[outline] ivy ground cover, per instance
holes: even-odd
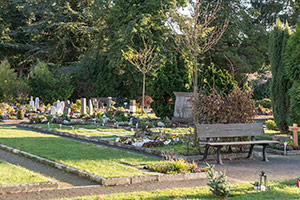
[[[65,139],[57,136],[20,129],[12,126],[0,125],[0,143],[27,152],[76,168],[99,176],[104,178],[121,177],[137,176],[149,174],[150,173],[138,169],[134,166],[139,166],[152,163],[159,162],[159,160],[154,158],[132,153],[96,145],[86,143],[82,143],[74,140]]]
[[[35,183],[48,182],[53,181],[48,178],[38,173],[33,172],[22,167],[10,164],[1,160],[0,161],[0,186],[16,185],[23,184],[31,184]]]

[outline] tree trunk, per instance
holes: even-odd
[[[142,116],[144,113],[144,105],[145,91],[145,85],[146,73],[143,73],[143,84],[142,99]]]
[[[197,140],[196,125],[198,122],[198,118],[197,111],[196,107],[198,99],[198,71],[197,60],[197,56],[194,56],[193,67],[194,65],[194,70],[193,89],[193,96],[194,100],[193,105],[193,111],[194,117],[193,115],[194,131],[194,147],[196,144]]]

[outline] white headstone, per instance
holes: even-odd
[[[31,95],[31,100],[29,102],[30,108],[35,109],[34,100],[33,102],[33,97]]]
[[[38,109],[39,107],[39,98],[37,96],[35,99],[35,109]]]
[[[88,113],[91,117],[93,114],[93,106],[91,98],[89,101],[89,113]]]
[[[55,106],[51,106],[50,109],[50,115],[55,116],[56,114],[56,107]]]
[[[86,110],[86,98],[81,98],[81,115],[83,115],[87,113]]]
[[[56,111],[59,115],[63,114],[63,110],[64,106],[63,108],[64,103],[62,102],[58,102],[56,107]]]

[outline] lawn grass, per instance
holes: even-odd
[[[135,133],[132,131],[130,131],[120,128],[101,127],[93,125],[61,125],[61,128],[59,124],[50,124],[49,126],[50,128],[55,130],[62,131],[75,134],[87,136],[100,136],[98,137],[105,136],[124,135],[132,135]],[[48,128],[48,124],[34,124],[34,126],[42,127],[44,128]]]
[[[10,164],[1,160],[0,161],[0,186],[15,185],[24,184],[28,184],[46,182],[50,182],[50,179],[49,179],[38,173],[33,172],[22,167]]]
[[[254,190],[252,183],[241,183],[232,185],[232,190],[228,199],[233,200],[250,200],[257,199],[262,200],[264,199],[269,200],[278,199],[283,200],[300,199],[300,189],[295,186],[295,180],[290,180],[288,181],[275,181],[269,183],[269,190],[264,192]],[[184,188],[178,188],[172,189],[160,190],[149,192],[120,193],[119,194],[105,195],[101,196],[103,200],[159,200],[178,199],[191,200],[195,200],[218,199],[210,192],[209,187],[205,186],[206,187]],[[97,200],[98,197],[89,196],[91,197],[83,197],[67,199],[67,198],[60,200]]]
[[[132,167],[135,165],[142,165],[160,161],[157,159],[110,148],[91,144],[83,143],[77,141],[61,138],[57,136],[51,135],[25,130],[21,130],[11,126],[0,125],[0,143],[46,158],[68,165],[73,167],[105,178],[118,177],[124,177],[145,175],[150,173]]]

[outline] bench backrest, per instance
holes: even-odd
[[[246,123],[242,124],[198,124],[196,125],[197,137],[200,138],[205,138],[226,137],[234,137],[253,136],[261,136],[265,135],[264,132],[263,127],[261,123],[249,123],[245,124]]]

